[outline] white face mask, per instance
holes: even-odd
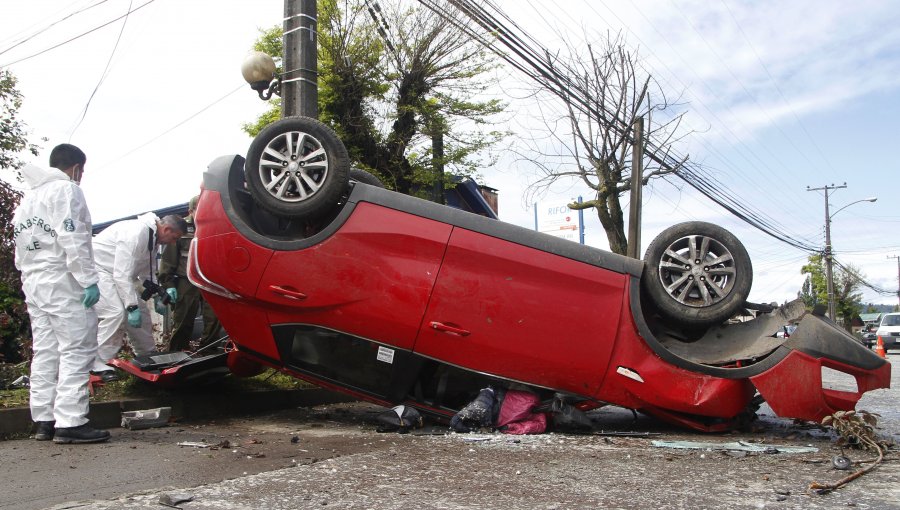
[[[76,165],[78,168],[72,171],[72,177],[69,179],[74,182],[80,186],[80,182],[83,176],[83,166],[79,164],[80,165]]]

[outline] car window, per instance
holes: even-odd
[[[900,326],[900,315],[886,315],[883,319],[881,326]]]

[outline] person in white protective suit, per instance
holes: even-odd
[[[98,272],[101,297],[96,307],[99,323],[97,339],[98,346],[92,372],[106,382],[116,380],[117,376],[113,368],[108,364],[118,353],[124,344],[124,337],[127,332],[130,344],[136,356],[148,355],[156,350],[152,332],[142,315],[145,305],[140,298],[140,282],[154,274],[157,246],[175,243],[188,230],[185,221],[179,216],[169,215],[160,219],[153,213],[147,213],[135,219],[120,221],[109,226],[93,239],[94,254]],[[177,300],[177,293],[170,288],[169,297],[173,303]]]
[[[87,416],[89,407],[89,371],[96,355],[97,316],[93,307],[100,296],[98,286],[99,277],[93,261],[91,238],[92,225],[89,211],[79,185],[86,160],[84,153],[74,145],[61,144],[51,151],[48,171],[29,164],[21,171],[29,188],[14,214],[15,266],[21,273],[26,302],[31,321],[33,353],[30,382],[30,407],[36,430],[33,438],[41,441],[52,440],[57,443],[94,443],[109,440],[110,432],[89,427]]]

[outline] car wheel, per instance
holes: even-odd
[[[290,218],[314,218],[324,215],[337,205],[349,186],[349,158],[347,150],[334,131],[315,119],[304,117],[289,117],[276,121],[265,128],[251,141],[245,166],[245,176],[248,188],[255,200],[261,207],[278,216]]]
[[[381,188],[385,188],[385,186],[381,180],[370,172],[354,167],[350,169],[349,174],[350,180],[363,183]]]
[[[719,226],[703,222],[687,222],[665,229],[649,246],[644,257],[645,267],[641,285],[662,315],[688,326],[705,326],[724,321],[732,316],[746,302],[752,283],[752,266],[746,249],[734,235]]]

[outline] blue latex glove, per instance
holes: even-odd
[[[176,303],[178,298],[178,294],[176,288],[167,288],[166,291],[170,298],[171,303],[174,304]]]
[[[168,307],[164,304],[162,302],[159,296],[154,296],[154,307],[157,314],[164,315],[168,312]]]
[[[84,308],[90,308],[95,305],[98,301],[100,296],[100,292],[97,284],[93,284],[88,287],[84,289],[83,299],[82,301]]]
[[[134,328],[139,328],[141,325],[141,312],[140,308],[139,308],[132,311],[128,312],[127,319],[128,325]]]

